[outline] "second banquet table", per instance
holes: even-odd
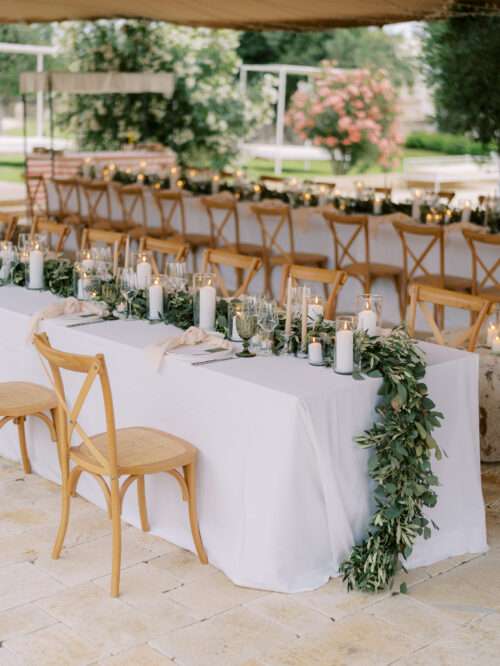
[[[222,570],[235,584],[284,592],[295,592],[317,588],[333,576],[355,542],[363,539],[372,509],[372,490],[367,467],[369,452],[358,447],[352,439],[373,424],[381,379],[356,380],[335,374],[332,369],[310,367],[307,361],[286,357],[238,359],[196,367],[166,356],[160,371],[153,369],[143,348],[180,332],[178,328],[139,321],[115,321],[66,329],[55,318],[43,324],[54,347],[74,353],[105,355],[111,381],[117,427],[140,425],[164,429],[193,443],[199,449],[198,502],[201,534],[211,563]],[[440,481],[437,506],[429,514],[440,527],[428,541],[419,540],[410,559],[411,568],[467,552],[483,552],[487,549],[479,460],[478,395],[478,359],[476,355],[425,344],[428,361],[426,380],[433,400],[446,417],[434,437],[447,455],[432,464]],[[0,288],[0,381],[22,380],[48,383],[34,348],[26,342],[31,315],[56,300],[55,296],[11,286]],[[186,508],[174,479],[162,474],[148,476],[146,490],[152,532],[193,551]],[[58,483],[60,478],[56,450],[43,424],[31,421],[27,432],[33,471]],[[105,429],[101,397],[95,385],[81,422],[89,435]],[[19,449],[15,427],[7,426],[0,433],[0,455],[19,460]],[[104,508],[102,493],[93,478],[83,474],[78,490],[83,496]],[[140,526],[135,494],[131,493],[124,498],[123,519]],[[68,398],[74,401],[82,378],[68,375]]]

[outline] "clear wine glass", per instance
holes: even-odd
[[[258,318],[258,324],[262,333],[261,351],[262,355],[271,355],[272,351],[272,334],[279,322],[278,312],[274,302],[260,302],[257,320]]]
[[[118,280],[120,287],[120,293],[125,300],[127,305],[127,310],[126,315],[127,319],[131,318],[131,305],[137,291],[137,276],[135,271],[131,268],[123,268],[119,270]]]

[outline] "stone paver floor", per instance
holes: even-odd
[[[49,559],[59,512],[59,487],[35,475],[24,476],[18,465],[0,459],[0,666],[160,666],[167,663],[182,666],[364,666],[394,664],[401,666],[479,666],[500,664],[500,468],[488,466],[482,477],[487,506],[490,550],[488,555],[455,557],[427,568],[411,571],[408,578],[409,595],[385,594],[374,596],[346,592],[338,578],[314,592],[286,595],[237,587],[213,567],[199,565],[192,554],[129,526],[124,528],[123,569],[120,599],[111,599],[108,595],[111,551],[110,526],[104,512],[80,498],[74,499],[66,549],[58,562]]]

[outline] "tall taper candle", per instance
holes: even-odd
[[[287,297],[286,310],[285,333],[286,336],[290,336],[291,332],[292,316],[292,279],[289,275],[287,283]]]

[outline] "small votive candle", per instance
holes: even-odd
[[[308,318],[312,320],[314,324],[318,319],[324,315],[324,310],[323,299],[319,296],[315,296],[309,299],[308,308]]]
[[[323,365],[323,349],[321,339],[318,337],[312,337],[308,345],[308,358],[309,364],[316,366]]]
[[[488,346],[492,347],[494,339],[497,336],[498,332],[496,325],[492,323],[488,325],[487,332],[487,346]]]
[[[426,223],[430,224],[431,223],[433,222],[433,217],[432,213],[427,213],[426,216]]]
[[[309,206],[311,202],[311,195],[309,192],[305,192],[303,196],[305,206]]]

